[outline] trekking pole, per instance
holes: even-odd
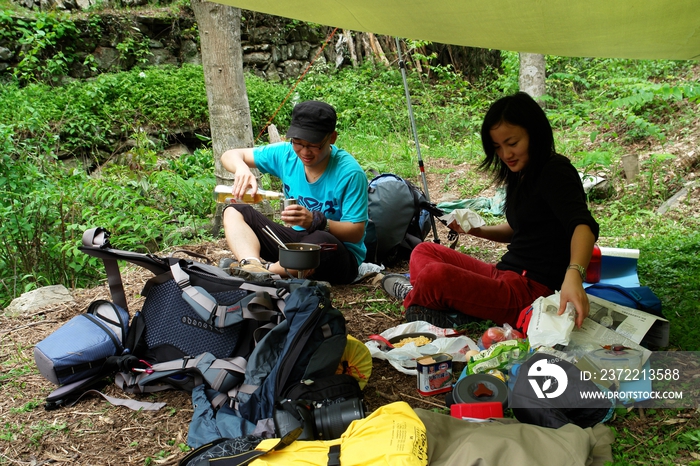
[[[427,201],[431,202],[427,184],[423,161],[421,155],[420,145],[418,137],[411,102],[410,94],[406,76],[405,63],[403,60],[399,41],[398,37],[395,37],[398,58],[398,62],[401,72],[405,92],[408,111],[417,152],[418,161],[423,187]],[[431,213],[430,218],[431,226],[434,238],[434,242],[439,244],[440,242],[437,232],[435,221],[433,216]]]

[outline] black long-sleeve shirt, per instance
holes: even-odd
[[[588,225],[597,240],[600,228],[589,211],[583,186],[577,171],[566,157],[556,154],[545,163],[536,179],[521,184],[513,199],[508,201],[506,212],[506,218],[514,233],[506,253],[497,265],[498,269],[509,270],[524,274],[528,277],[555,290],[561,289],[570,257],[571,238],[576,227],[581,224]]]

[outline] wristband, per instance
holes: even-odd
[[[578,264],[571,264],[567,267],[567,271],[569,269],[574,269],[578,271],[583,282],[584,280],[585,282],[586,270],[583,266],[582,266]]]
[[[306,231],[313,232],[318,230],[322,230],[326,231],[327,225],[327,220],[324,214],[320,211],[312,211],[313,217],[311,227]]]

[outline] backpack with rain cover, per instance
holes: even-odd
[[[367,251],[367,261],[377,264],[391,265],[399,261],[408,259],[412,250],[426,238],[434,221],[433,217],[439,217],[443,215],[442,211],[428,201],[423,192],[411,182],[391,173],[376,175],[369,183],[368,190],[368,212],[369,220],[366,231],[365,244]]]

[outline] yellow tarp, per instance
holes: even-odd
[[[651,59],[700,59],[700,0],[410,0],[217,0],[217,2],[241,8],[325,25],[404,38],[428,40],[440,43],[561,56],[604,57]]]

